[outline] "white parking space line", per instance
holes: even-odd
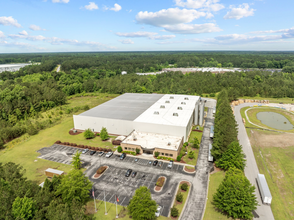
[[[177,169],[176,170],[178,170],[178,168],[182,165],[178,165]]]
[[[108,201],[109,202],[110,202],[112,198],[114,195],[115,194],[113,194]]]
[[[124,199],[119,203],[122,204],[123,204],[123,203],[126,198],[125,196]]]

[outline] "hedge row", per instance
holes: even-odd
[[[167,157],[162,156],[158,156],[157,159],[167,160],[170,161],[174,161],[174,159]]]
[[[123,151],[122,153],[130,154],[136,156],[137,155],[136,152],[132,151]]]
[[[159,177],[156,183],[156,186],[161,187],[162,187],[165,181],[165,178],[163,177]]]
[[[98,151],[111,152],[112,150],[110,149],[98,147],[96,147],[85,145],[77,145],[76,143],[72,143],[66,142],[56,141],[55,144],[63,145],[68,146],[76,147],[80,148],[93,150]]]

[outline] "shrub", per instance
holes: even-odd
[[[139,154],[140,153],[140,149],[138,148],[136,148],[136,154]]]
[[[183,144],[183,148],[184,147],[188,146],[188,142],[186,142]]]
[[[86,129],[88,130],[85,130],[84,135],[85,138],[87,139],[91,139],[95,137],[95,135],[90,129]]]
[[[77,144],[75,142],[73,146],[77,147]]]
[[[96,133],[96,136],[100,136],[100,133]]]
[[[62,142],[58,140],[59,141],[54,142],[57,144],[60,144]]]
[[[88,105],[84,105],[86,106],[83,106],[83,110],[85,110],[85,111],[90,109]]]
[[[193,151],[189,151],[188,156],[190,159],[194,159],[195,157],[195,155]]]
[[[96,147],[96,151],[99,151],[99,147]]]
[[[178,193],[176,196],[176,200],[179,202],[183,202],[183,197],[182,193]]]
[[[87,150],[89,148],[86,144],[85,147]]]
[[[199,149],[199,141],[197,137],[196,136],[193,140],[192,145],[193,148]]]
[[[102,167],[98,168],[98,170],[96,172],[96,174],[101,174],[105,171],[107,167]]]
[[[171,216],[174,217],[178,217],[179,213],[179,210],[175,207],[173,206],[171,209]]]
[[[159,152],[155,152],[154,154],[156,158],[157,157],[159,156]]]
[[[177,156],[177,161],[180,162],[181,160],[181,156],[179,156],[181,155]]]
[[[80,148],[85,148],[85,146],[83,145],[79,145],[82,147]]]
[[[165,181],[165,178],[163,177],[159,177],[156,183],[156,186],[162,187]]]
[[[31,123],[31,125],[27,127],[27,133],[30,135],[34,135],[38,134],[38,129],[36,129]]]
[[[110,138],[109,137],[109,136],[106,128],[104,127],[103,127],[100,132],[100,136],[103,141],[104,141]]]
[[[110,149],[108,149],[108,152],[112,152],[112,150]]]
[[[122,151],[122,147],[120,145],[117,149],[117,150],[120,154]]]
[[[88,149],[91,150],[93,148],[90,146],[88,146]]]
[[[187,183],[183,183],[181,186],[181,188],[183,191],[187,191],[188,189],[188,184]]]

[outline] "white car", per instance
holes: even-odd
[[[159,217],[161,213],[162,208],[163,207],[159,206],[157,208],[156,214],[155,212],[156,217]]]
[[[101,156],[105,153],[103,152],[99,152],[98,155]]]
[[[88,152],[90,150],[88,149],[84,149],[82,152],[82,154],[84,154]]]
[[[167,167],[171,169],[173,166],[173,161],[170,161]]]
[[[107,158],[111,157],[113,154],[113,152],[109,152],[104,156]]]

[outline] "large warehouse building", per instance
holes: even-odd
[[[126,93],[81,114],[73,116],[75,129],[83,130],[90,129],[99,133],[102,127],[106,127],[109,134],[130,136],[129,135],[134,135],[134,131],[146,133],[161,135],[163,140],[164,139],[163,135],[170,135],[174,141],[176,136],[180,138],[185,142],[187,140],[193,124],[203,124],[204,110],[204,104],[199,96],[159,94],[140,94]],[[169,147],[172,143],[167,143]],[[143,146],[141,150],[145,150]],[[153,137],[150,135],[149,139]]]

